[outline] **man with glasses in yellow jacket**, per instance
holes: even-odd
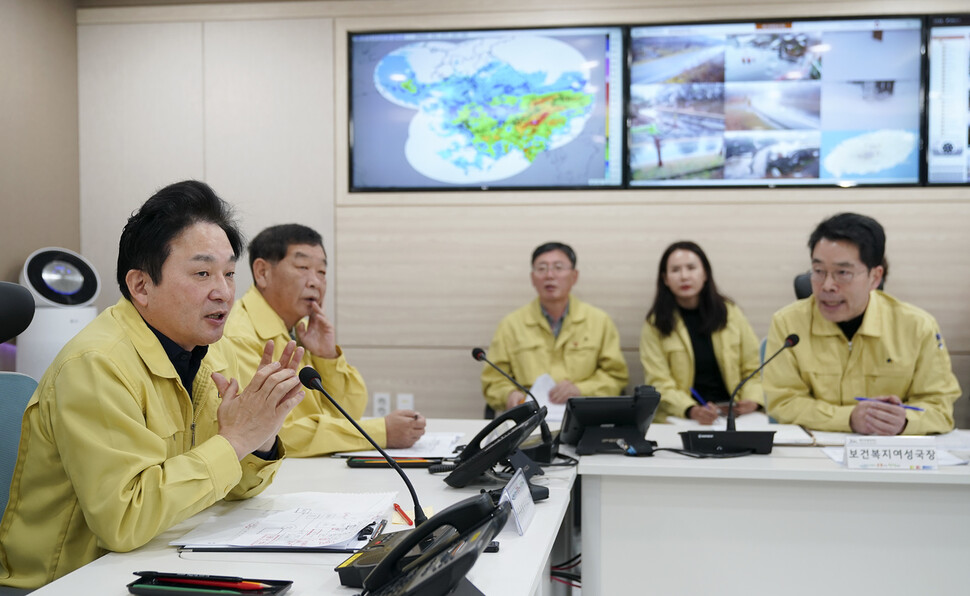
[[[523,385],[529,387],[543,374],[549,374],[556,383],[549,393],[550,403],[564,403],[570,397],[620,395],[628,380],[628,370],[620,349],[619,335],[614,323],[605,312],[573,297],[570,291],[578,280],[577,259],[572,247],[558,242],[550,242],[536,248],[532,256],[531,282],[539,295],[536,299],[508,315],[501,321],[494,335],[488,351],[489,359]],[[494,411],[503,411],[524,401],[527,396],[498,372],[486,365],[482,370],[481,381],[486,402]]]
[[[768,412],[780,422],[798,424],[816,430],[850,432],[871,435],[924,434],[949,432],[954,427],[953,403],[962,394],[936,320],[926,312],[876,289],[884,276],[885,233],[881,225],[871,217],[843,212],[820,223],[810,238],[812,296],[779,310],[772,319],[766,353],[774,353],[792,332],[801,340],[765,368],[764,383]]]

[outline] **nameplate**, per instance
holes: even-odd
[[[518,469],[504,489],[500,498],[500,503],[508,501],[510,504],[517,531],[522,536],[531,524],[535,514],[535,504],[529,486],[522,469]]]
[[[908,437],[902,436],[880,437],[853,437],[846,439],[844,464],[851,469],[933,470],[939,469],[935,437],[918,436]]]

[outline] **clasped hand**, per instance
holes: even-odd
[[[296,371],[305,349],[296,346],[296,342],[290,341],[284,349],[278,361],[273,361],[274,341],[266,342],[259,366],[251,382],[240,394],[237,379],[228,380],[219,373],[213,373],[212,377],[222,399],[218,411],[219,433],[229,441],[240,460],[254,451],[270,451],[273,447],[278,433],[286,417],[305,395]]]

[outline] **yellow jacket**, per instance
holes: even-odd
[[[695,363],[693,350],[688,331],[681,317],[677,313],[675,328],[669,336],[663,337],[651,321],[645,322],[642,329],[640,341],[640,357],[645,373],[645,383],[654,386],[662,396],[655,420],[662,423],[668,416],[683,417],[689,407],[698,403],[689,392],[694,383]],[[725,328],[715,332],[711,335],[715,356],[728,393],[732,392],[739,382],[757,369],[760,364],[759,348],[760,343],[746,318],[736,305],[729,302],[727,306],[727,320]],[[760,379],[756,377],[746,383],[737,399],[754,401],[763,405],[764,400]]]
[[[307,457],[344,451],[367,449],[373,448],[323,395],[315,391],[307,391],[306,397],[289,415],[280,433],[289,457]],[[243,371],[240,382],[244,387],[256,372],[266,341],[274,340],[274,358],[278,358],[291,338],[283,320],[272,308],[254,285],[233,306],[226,327],[225,335],[237,349],[236,356]],[[356,369],[349,365],[338,346],[336,359],[327,359],[305,352],[299,367],[311,366],[320,373],[323,386],[351,416],[359,420],[367,405],[368,395],[363,379]],[[386,447],[386,429],[383,417],[358,422],[380,446]]]
[[[773,353],[790,333],[799,334],[800,342],[777,357],[764,371],[765,395],[769,414],[782,423],[800,424],[816,430],[850,432],[850,413],[858,402],[853,398],[895,394],[905,403],[923,408],[924,412],[906,410],[907,424],[902,434],[927,434],[948,432],[954,427],[953,404],[962,392],[952,371],[950,359],[935,319],[923,310],[898,300],[880,291],[872,291],[862,324],[850,344],[838,326],[819,315],[814,296],[798,301],[778,311],[773,317],[766,352]]]
[[[123,299],[103,312],[64,347],[42,378],[23,415],[18,458],[11,485],[10,498],[0,528],[0,584],[31,588],[41,586],[93,560],[108,551],[129,551],[146,543],[161,532],[224,498],[243,499],[259,493],[270,483],[280,463],[248,455],[240,462],[229,442],[217,434],[218,392],[210,376],[213,371],[234,377],[236,370],[231,351],[222,351],[221,341],[211,346],[194,381],[192,397],[186,391],[164,349],[130,302]]]
[[[576,385],[584,396],[618,396],[628,382],[628,370],[620,349],[619,334],[613,322],[606,313],[571,296],[568,314],[563,322],[558,338],[554,337],[547,321],[542,313],[538,298],[508,315],[501,321],[489,347],[488,358],[526,387],[531,386],[537,377],[548,372],[556,382],[568,379]],[[496,411],[505,411],[508,394],[517,388],[499,373],[486,364],[481,375],[483,393],[488,404]]]

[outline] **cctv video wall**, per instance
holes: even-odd
[[[350,84],[350,185],[353,192],[491,189],[538,189],[967,184],[970,177],[970,15],[925,17],[898,17],[529,29],[354,33],[349,36]]]

